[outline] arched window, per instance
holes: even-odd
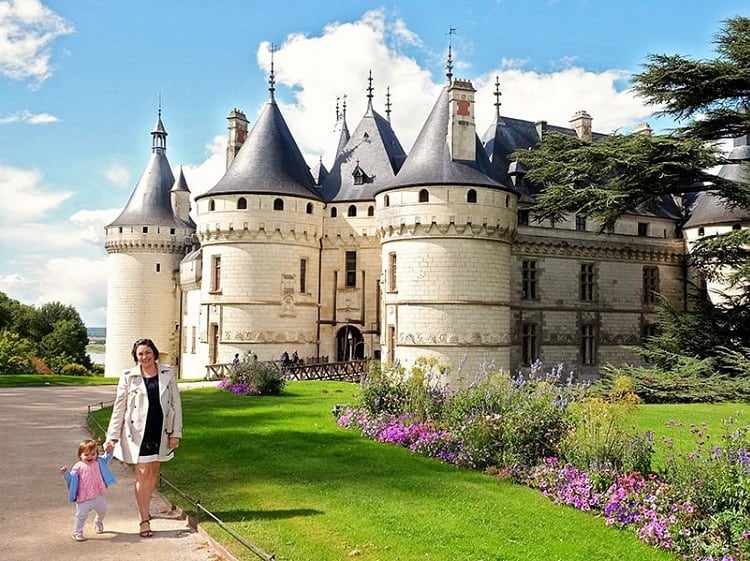
[[[355,205],[350,205],[348,208],[347,216],[352,217],[356,217],[357,215],[357,209]]]
[[[240,197],[237,202],[237,208],[238,210],[242,210],[247,209],[247,199],[243,197]]]
[[[477,194],[476,190],[472,189],[469,189],[467,193],[467,203],[476,203],[477,201]]]
[[[337,216],[337,208],[335,207],[331,207],[330,215],[332,218],[336,218]]]
[[[367,215],[370,217],[374,216],[374,208],[371,204],[368,208]]]
[[[385,207],[389,207],[390,206],[390,202],[389,195],[385,195],[384,198],[384,205]]]
[[[210,211],[214,211],[215,209],[215,202],[212,198],[208,203],[208,210]]]
[[[274,200],[273,206],[273,210],[277,211],[281,211],[284,210],[284,203],[282,199],[278,198]]]
[[[306,206],[306,213],[309,214],[313,214],[313,204],[309,202]]]
[[[429,202],[429,194],[428,190],[424,189],[423,189],[419,191],[419,202]]]

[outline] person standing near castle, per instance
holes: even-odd
[[[88,439],[81,442],[78,446],[77,454],[79,459],[69,471],[66,465],[60,468],[60,473],[66,482],[69,493],[69,501],[76,503],[76,511],[73,538],[79,542],[85,541],[84,532],[84,526],[90,512],[95,511],[95,530],[98,535],[104,532],[103,521],[107,511],[107,503],[105,495],[106,488],[115,483],[115,479],[107,466],[114,454],[110,451],[98,456],[98,446],[96,440]]]
[[[161,463],[172,459],[182,437],[182,411],[176,376],[171,367],[157,363],[159,351],[151,339],[139,339],[134,343],[131,354],[137,366],[123,372],[118,383],[116,395],[108,429],[105,450],[114,450],[114,456],[126,463],[134,466],[136,480],[135,487],[135,497],[140,518],[139,535],[144,538],[153,536],[150,524],[150,502],[157,483]]]

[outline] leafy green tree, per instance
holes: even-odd
[[[5,374],[29,374],[34,372],[31,360],[33,353],[33,346],[28,340],[24,339],[15,332],[3,329],[0,333],[0,373]]]
[[[59,319],[52,324],[52,330],[43,336],[39,346],[42,356],[48,364],[52,364],[55,357],[63,356],[70,357],[70,361],[85,366],[86,368],[90,367],[90,359],[86,353],[86,346],[88,342],[87,330],[80,320],[68,319]]]

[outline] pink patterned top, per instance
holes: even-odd
[[[79,461],[73,466],[71,471],[77,473],[79,478],[76,502],[83,502],[94,498],[105,492],[106,488],[98,462],[94,461],[90,463]]]

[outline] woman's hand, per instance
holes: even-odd
[[[105,442],[104,447],[105,452],[109,452],[113,450],[115,446],[115,442],[110,440],[110,441]]]
[[[178,447],[180,442],[180,438],[176,437],[169,436],[168,439],[168,447],[170,450]]]

